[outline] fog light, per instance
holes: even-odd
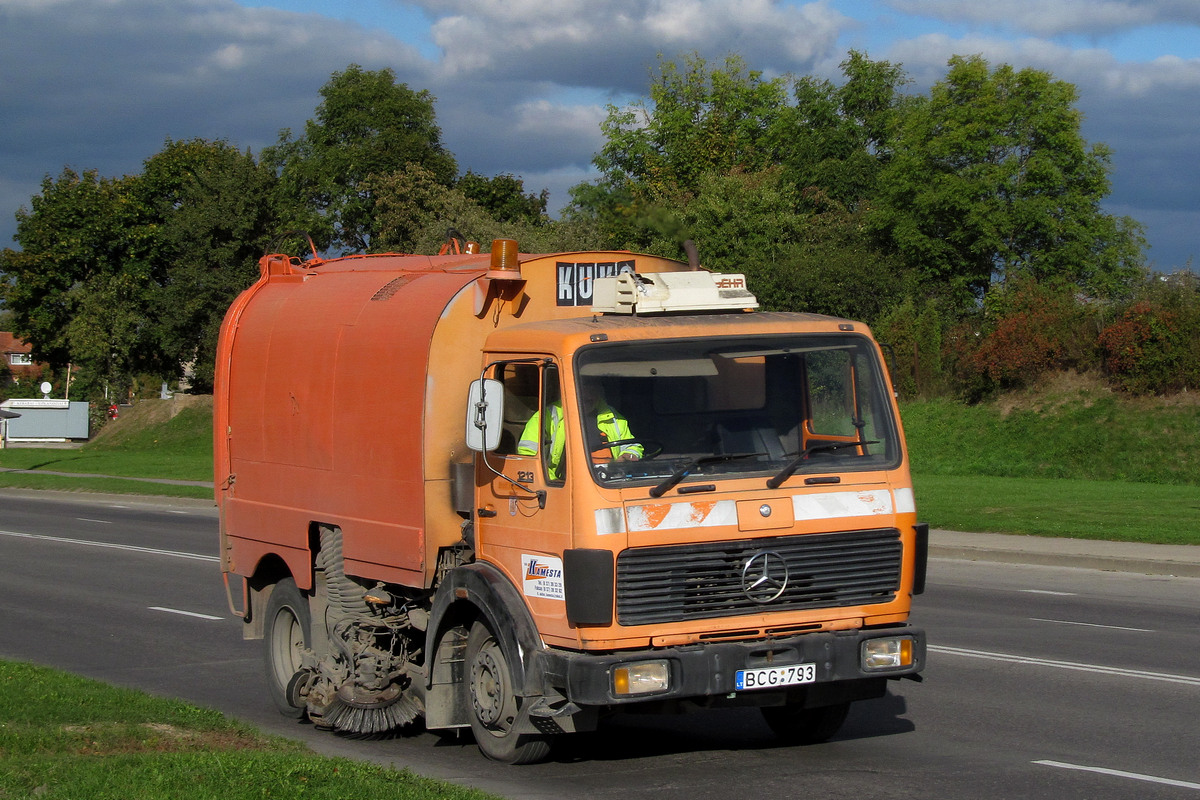
[[[668,661],[649,661],[617,666],[612,670],[613,690],[615,697],[663,692],[670,688],[670,673]]]
[[[861,646],[861,660],[862,668],[866,671],[883,670],[901,668],[911,666],[913,662],[913,640],[909,637],[887,637],[867,640]]]

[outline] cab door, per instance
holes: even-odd
[[[476,526],[476,550],[479,558],[493,563],[509,575],[518,591],[524,596],[543,634],[569,635],[565,612],[562,554],[571,544],[571,503],[566,465],[571,444],[564,436],[569,427],[563,417],[560,370],[556,362],[546,356],[507,357],[494,363],[490,374],[504,386],[503,429],[498,450],[480,455],[478,474],[479,499]]]

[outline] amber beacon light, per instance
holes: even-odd
[[[490,269],[487,276],[494,279],[520,279],[521,275],[518,254],[518,241],[511,239],[497,239],[492,241]]]

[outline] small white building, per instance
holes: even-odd
[[[89,402],[43,398],[39,399],[9,399],[0,404],[0,409],[20,415],[2,420],[4,442],[21,443],[50,443],[86,441],[90,436]]]

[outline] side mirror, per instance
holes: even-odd
[[[472,451],[495,451],[499,445],[502,429],[504,397],[503,386],[499,381],[492,379],[475,380],[470,384],[466,424],[466,444]]]

